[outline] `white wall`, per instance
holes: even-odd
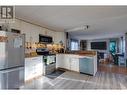
[[[15,19],[15,23],[11,23],[9,24],[10,28],[12,28],[16,29],[21,30],[21,33],[25,33],[26,35],[26,42],[30,42],[32,39],[32,42],[38,42],[39,40],[39,34],[41,34],[53,37],[53,39],[54,43],[58,43],[62,40],[64,44],[65,45],[66,45],[66,41],[65,34],[64,32],[58,32],[47,29],[33,24],[26,22],[21,20]],[[1,22],[0,25],[2,25]]]

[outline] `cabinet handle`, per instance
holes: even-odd
[[[33,58],[35,59],[31,59],[34,60],[39,60],[37,58]]]

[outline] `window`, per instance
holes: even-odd
[[[110,52],[112,53],[116,53],[116,41],[110,41]]]
[[[79,50],[78,44],[78,40],[71,40],[71,50]]]

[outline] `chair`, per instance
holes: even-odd
[[[116,65],[118,65],[118,56],[115,54],[111,52],[110,53],[112,57],[112,61],[110,61]]]

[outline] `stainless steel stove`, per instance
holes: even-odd
[[[50,74],[51,73],[55,71],[56,69],[56,55],[54,54],[48,53],[50,52],[46,49],[42,48],[43,49],[40,48],[36,50],[36,51],[38,55],[42,55],[43,56],[44,70],[44,75]]]

